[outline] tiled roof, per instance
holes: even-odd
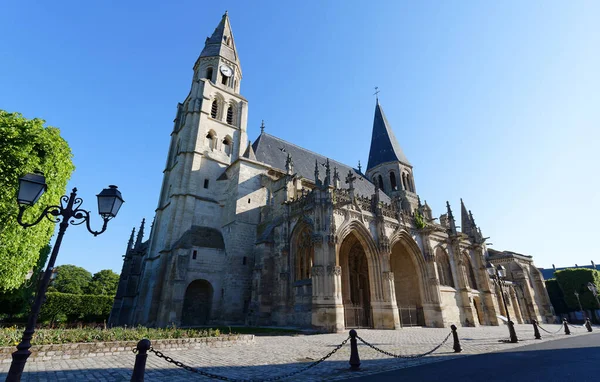
[[[293,172],[305,178],[314,180],[315,161],[319,162],[319,177],[322,181],[325,176],[325,163],[328,158],[263,132],[252,145],[257,160],[278,169],[284,171],[288,152],[293,160]],[[356,194],[367,197],[371,197],[374,193],[375,187],[366,177],[355,169],[351,167],[331,159],[329,159],[331,172],[331,181],[333,184],[334,167],[336,167],[339,174],[341,188],[349,188],[345,181],[349,171],[353,173],[356,178],[354,185]],[[380,200],[386,203],[390,202],[389,197],[380,191]]]

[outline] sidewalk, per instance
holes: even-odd
[[[260,379],[274,377],[300,369],[323,357],[348,337],[347,333],[334,334],[277,336],[257,336],[253,345],[235,345],[231,347],[173,351],[172,353],[165,351],[165,355],[192,367],[198,367],[205,371],[235,379]],[[532,325],[514,325],[520,342],[516,344],[498,342],[509,337],[507,326],[493,327],[457,328],[463,352],[457,355],[452,349],[452,337],[438,350],[432,354],[422,358],[408,360],[391,358],[360,343],[358,348],[363,370],[362,375],[391,370],[473,354],[482,354],[551,340],[567,338],[561,330],[554,336],[541,331],[543,340],[534,340]],[[22,381],[129,381],[135,360],[133,352],[125,355],[37,362],[28,362]],[[390,353],[409,355],[427,352],[442,342],[450,332],[449,328],[407,328],[399,330],[357,330],[359,337]],[[348,371],[349,365],[350,347],[349,342],[324,362],[289,379],[294,381],[333,380],[349,378],[356,376]],[[151,353],[147,356],[146,381],[167,381],[172,382],[209,379],[178,367]],[[571,337],[589,334],[584,328],[571,328]],[[10,364],[1,364],[0,369],[0,378],[4,380]],[[544,325],[545,330],[555,333],[561,325]]]

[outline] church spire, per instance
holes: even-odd
[[[448,200],[447,203],[447,212],[449,228],[448,229],[448,235],[453,236],[457,235],[456,225],[455,224],[455,220],[450,206]]]
[[[127,246],[127,249],[126,253],[130,251],[133,247],[135,231],[135,226],[132,230]]]
[[[228,14],[226,11],[220,22],[210,37],[206,39],[204,47],[199,57],[208,57],[219,56],[236,64],[241,73],[241,68],[232,32]]]
[[[136,241],[134,249],[139,249],[142,243],[143,238],[144,234],[145,218],[144,218],[141,223],[141,225],[137,235]]]
[[[367,168],[367,171],[378,165],[388,162],[400,162],[407,166],[411,166],[410,162],[408,161],[396,139],[379,102],[379,100],[377,100],[376,104],[371,143]]]
[[[470,217],[468,212],[462,199],[461,197],[461,231],[467,235],[471,235],[473,227],[471,223]]]

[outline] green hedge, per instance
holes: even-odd
[[[595,298],[592,293],[587,287],[587,283],[591,282],[600,287],[600,274],[597,270],[582,268],[576,268],[574,269],[567,269],[555,272],[556,279],[562,291],[564,301],[569,309],[572,311],[578,311],[580,308],[574,292],[578,292],[581,305],[584,309],[594,310],[600,308]]]
[[[50,292],[46,294],[46,300],[42,307],[40,315],[40,321],[43,322],[67,321],[72,322],[76,321],[87,322],[100,322],[107,320],[113,305],[114,297],[105,295],[82,295],[54,292]]]
[[[550,300],[554,308],[556,314],[560,314],[567,313],[570,311],[566,303],[565,303],[563,294],[559,284],[556,279],[549,279],[544,281],[545,283]]]
[[[221,335],[219,329],[181,329],[175,327],[160,329],[141,327],[126,328],[120,327],[105,329],[90,328],[72,329],[38,329],[34,334],[32,341],[33,345],[93,342],[124,341],[138,341],[143,338],[147,338],[152,340],[165,339],[191,338],[208,337],[217,337]],[[23,331],[23,328],[12,327],[0,329],[0,346],[15,346],[20,342]]]

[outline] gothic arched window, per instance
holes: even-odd
[[[222,142],[223,146],[223,150],[228,156],[232,154],[231,153],[232,142],[230,137],[225,137],[225,138]]]
[[[213,100],[211,108],[211,117],[216,119],[218,114],[218,102],[215,98],[215,100]]]
[[[210,131],[209,131],[206,137],[207,141],[206,143],[208,147],[212,150],[214,150],[216,147],[216,143],[215,145],[216,139],[216,135],[212,130]]]
[[[381,175],[378,175],[377,178],[379,188],[383,191],[384,189],[383,179]]]
[[[467,280],[470,288],[473,289],[477,290],[478,288],[475,275],[470,259],[469,255],[466,253],[464,253],[464,262],[466,270],[467,276]]]
[[[231,105],[230,104],[227,110],[227,117],[226,119],[228,124],[232,125],[233,123],[233,106]]]
[[[442,248],[438,248],[436,252],[436,260],[439,278],[440,280],[440,284],[452,287],[456,287],[454,283],[450,264],[448,256],[446,252]]]
[[[390,172],[390,179],[391,187],[392,191],[396,191],[397,189],[397,187],[395,174],[392,170],[392,172]]]
[[[409,191],[409,190],[407,186],[406,173],[403,173],[402,176],[402,181],[403,189],[407,191]]]
[[[205,78],[210,80],[211,81],[212,81],[213,73],[213,69],[214,68],[211,67],[207,68],[207,69]]]

